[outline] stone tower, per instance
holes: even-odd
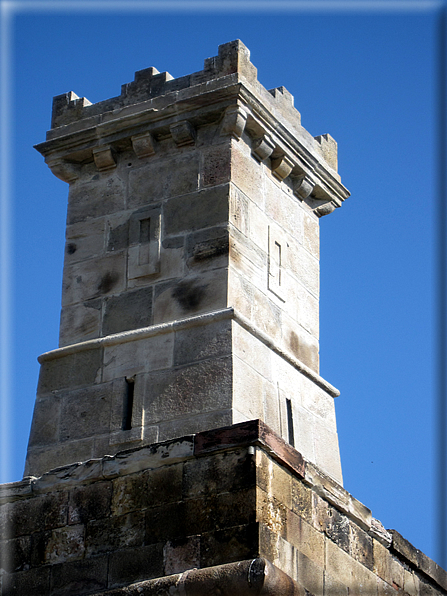
[[[0,596],[353,596],[437,596],[447,593],[447,574],[394,530],[387,531],[368,509],[343,489],[333,399],[339,392],[318,375],[319,218],[339,207],[348,195],[337,173],[337,146],[329,135],[313,138],[302,126],[291,95],[283,87],[267,91],[258,81],[246,47],[239,40],[219,47],[218,57],[207,59],[202,71],[177,79],[151,68],[136,73],[135,81],[122,87],[121,96],[92,105],[71,92],[54,98],[52,125],[45,142],[37,146],[54,174],[70,184],[59,348],[40,357],[41,371],[23,481],[0,486]]]
[[[341,484],[341,471],[333,399],[339,393],[319,375],[319,218],[339,206],[348,195],[337,173],[337,145],[328,134],[314,139],[302,126],[291,95],[282,87],[268,91],[259,83],[246,46],[238,41],[220,46],[218,56],[205,61],[204,70],[178,79],[150,68],[136,73],[135,81],[122,86],[121,96],[92,105],[71,92],[54,98],[52,124],[46,142],[37,146],[54,174],[69,183],[68,210],[59,348],[40,357],[41,371],[25,474],[40,474],[52,466],[98,457],[124,449],[259,418]]]

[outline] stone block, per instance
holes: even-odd
[[[175,235],[187,233],[191,231],[226,223],[228,219],[229,205],[229,184],[223,184],[223,185],[212,187],[187,195],[172,198],[166,201],[163,206],[164,232],[166,236]]]
[[[372,571],[373,569],[373,551],[372,538],[367,533],[352,522],[350,522],[350,553],[353,558]]]
[[[63,466],[77,462],[84,462],[91,459],[93,455],[94,438],[90,437],[85,439],[70,441],[52,445],[51,449],[36,447],[28,449],[25,467],[25,475],[29,475],[40,476],[58,467]]]
[[[195,459],[185,462],[183,480],[183,498],[198,498],[216,496],[222,493],[231,493],[255,486],[256,476],[256,467],[252,456],[248,454],[246,449],[242,449],[208,456],[209,457]]]
[[[301,245],[303,237],[303,219],[304,211],[297,200],[287,187],[280,188],[275,180],[265,177],[265,213],[290,236],[294,238],[296,243]]]
[[[205,270],[212,268],[226,267],[228,265],[229,245],[229,233],[227,228],[223,226],[216,226],[218,227],[209,228],[192,233],[186,237],[185,256],[188,268],[192,271],[196,269]]]
[[[212,496],[202,499],[189,499],[184,502],[184,527],[186,535],[195,535],[213,531],[217,529],[221,529],[250,524],[256,521],[256,488],[250,488],[232,493],[223,493],[217,496]]]
[[[344,584],[340,582],[325,571],[323,575],[323,590],[324,596],[349,596],[349,589]],[[375,592],[372,593],[371,596],[375,596]]]
[[[250,320],[252,312],[252,308],[254,297],[254,286],[248,281],[236,270],[234,266],[230,263],[228,271],[228,296],[227,303],[243,316]]]
[[[323,567],[316,563],[304,554],[298,551],[297,556],[297,573],[299,581],[303,587],[315,596],[323,596],[324,590]]]
[[[233,344],[233,350],[235,355],[259,373],[269,381],[273,382],[274,378],[272,367],[272,361],[273,357],[271,349],[269,348],[249,331],[244,328],[236,322],[233,322],[232,338]]]
[[[85,533],[86,556],[91,557],[103,553],[129,547],[135,547],[142,546],[144,542],[144,512],[140,511],[136,511],[122,516],[115,516],[94,521],[90,521],[86,524]]]
[[[249,225],[248,236],[251,241],[257,246],[259,250],[266,254],[268,253],[269,247],[269,238],[268,227],[272,222],[262,210],[252,201],[248,201],[248,219]]]
[[[80,181],[70,185],[68,204],[67,222],[69,225],[84,221],[88,218],[95,218],[116,212],[124,209],[125,205],[125,185],[123,180],[115,173],[104,173],[93,176],[95,179],[84,183]]]
[[[74,561],[51,566],[51,596],[71,596],[73,595],[93,593],[107,589],[108,556],[103,556]]]
[[[289,511],[288,524],[287,539],[298,551],[306,556],[320,567],[324,569],[324,535],[316,530],[302,518]],[[297,531],[293,531],[295,527]]]
[[[106,257],[93,259],[80,263],[76,263],[67,267],[64,272],[62,295],[62,306],[64,307],[71,304],[82,303],[88,300],[122,292],[125,288],[126,276],[125,277],[126,265],[126,261],[124,253],[117,253]]]
[[[339,450],[338,437],[337,433],[328,428],[324,425],[320,423],[318,418],[314,417],[315,449],[316,460],[315,462],[332,478],[337,482],[342,485],[342,475]]]
[[[81,525],[60,528],[53,530],[49,539],[46,545],[45,554],[45,563],[62,563],[73,560],[78,560],[83,558],[85,550],[84,539],[84,526]]]
[[[0,535],[10,538],[26,535],[36,531],[52,529],[66,525],[67,521],[68,495],[65,491],[54,492],[46,495],[5,504],[0,507]]]
[[[285,349],[294,356],[301,362],[317,373],[319,370],[319,344],[317,339],[311,335],[303,328],[299,325],[297,325],[286,315],[281,312],[281,318],[282,326],[281,330],[282,338],[282,343]]]
[[[180,330],[175,333],[174,358],[174,366],[182,365],[201,360],[229,355],[231,353],[232,337],[231,329],[232,325],[230,320],[214,321],[208,324]]]
[[[163,550],[164,568],[164,574],[169,575],[179,573],[195,568],[200,568],[201,554],[201,536],[191,536],[180,539],[166,542]]]
[[[303,247],[313,256],[317,259],[321,258],[320,257],[320,252],[319,221],[317,217],[313,214],[307,213],[303,213]]]
[[[64,264],[69,265],[81,261],[100,256],[104,253],[105,245],[105,239],[106,221],[105,217],[98,217],[66,226],[66,239]]]
[[[241,360],[235,355],[233,355],[233,406],[249,420],[258,419],[264,419],[264,385],[266,382],[263,376]]]
[[[295,448],[302,454],[304,458],[313,463],[316,463],[315,444],[316,439],[315,430],[315,417],[304,408],[293,402],[292,402],[294,425],[294,436]]]
[[[225,409],[231,407],[232,395],[232,365],[230,357],[223,357],[215,360],[201,362],[184,368],[156,372],[146,375],[146,394],[145,413],[146,419],[153,424],[164,420],[179,419],[207,412]]]
[[[245,144],[237,144],[233,143],[231,151],[231,180],[234,185],[261,208],[264,208],[264,170],[265,166],[259,163],[251,155],[249,147]]]
[[[41,567],[22,571],[17,573],[7,574],[0,576],[0,584],[3,596],[22,596],[26,595],[41,596],[49,596],[50,592],[50,567]]]
[[[189,417],[186,415],[181,419],[168,421],[159,423],[159,441],[163,441],[184,435],[196,433],[206,429],[220,428],[237,422],[235,409],[228,409],[213,411],[202,414],[195,414]]]
[[[30,536],[23,536],[9,540],[0,540],[0,551],[1,563],[0,578],[2,573],[12,573],[24,570],[29,569],[31,562],[31,541]]]
[[[111,507],[112,515],[119,516],[130,512],[157,506],[162,504],[180,501],[182,497],[182,482],[183,464],[175,464],[173,465],[116,478],[113,481],[113,495]]]
[[[174,333],[164,333],[159,335],[154,335],[149,337],[108,346],[104,347],[104,368],[103,377],[105,381],[125,377],[129,378],[137,376],[143,373],[161,369],[167,369],[172,366],[173,361],[174,341]]]
[[[154,324],[162,323],[186,318],[198,314],[226,308],[227,304],[227,268],[222,268],[205,272],[200,275],[191,275],[179,281],[167,282],[159,284],[156,289],[154,299]]]
[[[80,304],[76,304],[64,307],[61,312],[60,326],[59,345],[61,347],[100,337],[102,303],[100,299],[92,299]]]
[[[111,383],[103,383],[98,385],[94,385],[75,390],[62,394],[62,407],[60,429],[60,441],[69,441],[91,437],[109,432],[113,394],[113,387]],[[95,415],[91,416],[94,410]]]
[[[70,525],[75,524],[84,524],[88,521],[101,519],[109,516],[112,491],[112,483],[109,481],[95,482],[91,484],[74,488],[70,492],[68,506],[68,522]]]
[[[128,206],[132,208],[151,204],[162,199],[194,192],[198,189],[199,171],[199,164],[198,155],[193,153],[169,158],[151,160],[137,169],[133,169],[129,174],[129,183]]]
[[[133,291],[129,291],[117,296],[111,296],[105,299],[105,304],[102,325],[102,335],[105,336],[116,333],[150,326],[152,322],[152,303],[153,287],[146,287]]]
[[[266,294],[254,288],[253,295],[252,312],[251,319],[254,324],[263,332],[267,334],[271,338],[275,340],[279,340],[281,336],[282,323],[281,316],[281,310],[270,297],[267,297]]]
[[[289,249],[286,255],[287,260],[285,261],[284,265],[297,280],[301,283],[313,294],[315,298],[319,297],[319,261],[296,242],[289,237]]]
[[[105,247],[107,252],[117,252],[128,247],[129,243],[129,234],[130,212],[127,210],[118,213],[114,213],[106,217],[106,230]]]
[[[53,395],[45,398],[38,398],[35,403],[33,416],[29,440],[29,446],[40,446],[53,444],[59,441],[59,429],[61,405],[61,400],[59,395]]]
[[[242,233],[248,236],[251,224],[251,214],[249,217],[249,206],[251,203],[247,196],[242,193],[234,184],[230,184],[229,220],[230,224]]]
[[[140,581],[163,576],[163,545],[158,544],[134,548],[128,548],[111,553],[109,558],[108,587],[111,588],[132,584]]]
[[[231,265],[236,269],[248,280],[261,291],[266,292],[267,290],[268,255],[260,250],[249,238],[239,233],[237,230],[233,229],[230,239],[230,251],[229,253]]]
[[[101,348],[94,348],[44,361],[41,366],[38,384],[37,393],[41,396],[61,389],[93,384],[97,382],[97,378],[101,367]]]
[[[145,545],[151,544],[164,543],[169,540],[181,539],[195,533],[187,533],[185,519],[185,501],[177,503],[172,503],[150,508],[145,511]]]
[[[230,144],[226,142],[220,145],[210,147],[203,151],[203,161],[201,183],[203,187],[218,185],[230,181],[231,173],[231,161]]]
[[[285,538],[287,534],[287,519],[288,515],[287,508],[278,500],[274,496],[271,492],[265,492],[259,488],[257,488],[257,519],[277,536],[281,536]],[[277,552],[276,557],[279,556]]]
[[[299,480],[295,479],[292,482],[292,511],[308,524],[312,524],[312,490]]]

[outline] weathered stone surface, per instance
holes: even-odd
[[[103,590],[107,587],[107,578],[108,556],[99,557],[65,563],[53,566],[51,570],[51,595],[64,596],[78,594],[85,594],[92,593]]]
[[[191,194],[173,198],[166,201],[164,205],[165,235],[173,235],[225,223],[228,219],[229,185],[225,184],[219,186],[208,188]]]
[[[200,536],[190,536],[190,537],[169,541],[165,544],[163,554],[165,574],[168,575],[182,572],[194,568],[200,567],[201,557],[201,549]]]
[[[175,335],[174,358],[174,366],[188,364],[195,361],[224,356],[231,354],[232,340],[231,330],[232,326],[231,320],[223,320],[204,325],[178,331]]]
[[[74,488],[70,493],[68,507],[68,524],[84,524],[91,520],[95,520],[109,516],[112,491],[112,483],[103,481],[84,486]]]
[[[145,411],[150,420],[157,422],[167,419],[188,417],[208,411],[226,409],[231,404],[231,358],[226,356],[221,358],[202,362],[183,368],[157,372],[147,375],[146,382],[146,396]]]
[[[102,335],[105,336],[110,334],[149,326],[152,321],[152,300],[153,288],[149,287],[122,294],[118,296],[111,296],[105,300],[105,308],[102,326]]]
[[[69,194],[68,207],[67,224],[73,224],[82,221],[90,217],[98,217],[124,209],[125,203],[125,189],[124,182],[115,174],[103,173],[105,174],[96,174],[97,179],[83,183],[79,182],[71,186]]]
[[[101,364],[101,350],[97,348],[87,350],[46,361],[42,364],[39,379],[37,393],[41,395],[69,387],[74,387],[93,384],[97,381],[97,377]]]
[[[128,206],[132,208],[150,204],[164,198],[167,198],[194,192],[198,189],[198,174],[199,168],[196,155],[190,154],[163,160],[154,160],[137,169],[131,171],[129,175],[129,191]]]
[[[128,475],[114,480],[113,485],[112,515],[122,515],[130,512],[157,506],[167,503],[176,502],[182,500],[182,482],[183,468],[182,464],[174,465],[165,468],[145,471],[137,474]]]
[[[135,511],[126,515],[120,516],[114,516],[110,518],[93,521],[88,522],[85,529],[85,537],[86,553],[89,557],[127,547],[131,547],[142,546],[144,541],[144,514],[140,511]]]
[[[143,580],[159,577],[164,575],[163,568],[163,548],[161,544],[157,544],[115,551],[109,556],[108,588],[127,585]]]

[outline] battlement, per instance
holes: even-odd
[[[122,85],[120,95],[110,99],[93,104],[85,98],[80,98],[73,92],[65,93],[54,97],[51,127],[53,129],[87,118],[146,101],[158,97],[177,92],[234,75],[255,87],[264,97],[278,108],[291,113],[299,126],[301,114],[293,108],[293,96],[283,87],[278,88],[267,91],[257,80],[257,69],[250,61],[250,51],[239,39],[219,46],[217,56],[205,59],[203,70],[177,78],[172,77],[168,72],[159,72],[154,66],[136,72],[134,81]]]

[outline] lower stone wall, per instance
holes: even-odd
[[[116,455],[56,469],[38,478],[31,477],[0,487],[1,576],[2,596],[61,596],[94,594],[135,583],[182,573],[193,568],[206,569],[216,566],[263,557],[313,595],[394,594],[417,596],[446,594],[447,574],[395,532],[386,532],[370,511],[312,465],[258,420],[124,452]]]

